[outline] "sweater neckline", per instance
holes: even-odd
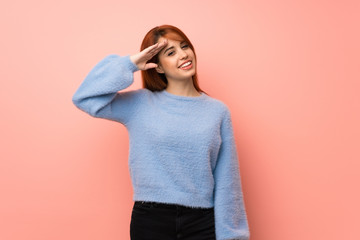
[[[188,100],[193,101],[200,100],[206,97],[206,95],[202,92],[199,93],[202,95],[198,96],[188,96],[176,95],[169,92],[165,89],[159,92],[163,94],[162,95],[166,96],[170,98],[181,100]]]

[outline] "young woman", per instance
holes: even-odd
[[[179,29],[170,25],[164,25],[151,29],[146,35],[142,43],[140,52],[132,55],[122,56],[111,54],[102,59],[89,73],[73,96],[73,103],[80,109],[93,116],[119,122],[127,128],[130,142],[129,157],[129,169],[134,193],[133,198],[134,202],[130,226],[130,235],[132,240],[164,240],[175,239],[212,240],[249,239],[249,228],[244,203],[236,148],[231,117],[229,109],[224,103],[207,95],[199,86],[196,71],[196,54],[193,46],[185,34]],[[142,70],[143,89],[122,91],[133,83],[133,72]]]

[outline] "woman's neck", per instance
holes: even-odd
[[[201,95],[195,88],[193,84],[193,80],[192,79],[188,81],[168,81],[168,84],[166,88],[166,91],[175,95],[186,96],[192,97]]]

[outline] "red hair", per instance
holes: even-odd
[[[162,25],[153,28],[146,34],[142,42],[140,50],[141,51],[150,46],[156,44],[161,37],[162,37],[174,40],[182,41],[186,41],[187,43],[194,53],[195,58],[196,60],[196,56],[194,48],[192,44],[185,34],[181,30],[174,26],[170,25]],[[168,83],[165,74],[158,73],[154,68],[150,68],[152,69],[142,70],[141,72],[143,87],[148,89],[152,91],[160,91],[166,88]],[[197,91],[206,93],[199,87],[197,75],[197,70],[192,77],[194,86]],[[152,58],[147,62],[158,63],[158,53]]]

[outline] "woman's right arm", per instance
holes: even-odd
[[[139,91],[131,91],[118,93],[118,91],[125,89],[133,83],[133,73],[138,70],[137,66],[130,60],[130,56],[123,57],[118,55],[113,54],[107,56],[93,67],[75,93],[72,98],[73,103],[80,109],[93,117],[104,118],[121,122],[126,124],[132,112],[135,96]]]
[[[93,67],[75,93],[72,98],[73,103],[80,109],[93,117],[104,118],[117,121],[125,124],[129,121],[138,103],[140,95],[143,93],[142,89],[132,91],[118,92],[130,86],[134,82],[133,73],[138,70],[144,70],[158,66],[154,63],[146,63],[168,43],[164,42],[155,44],[132,56],[124,56],[124,57],[114,54],[108,55]]]

